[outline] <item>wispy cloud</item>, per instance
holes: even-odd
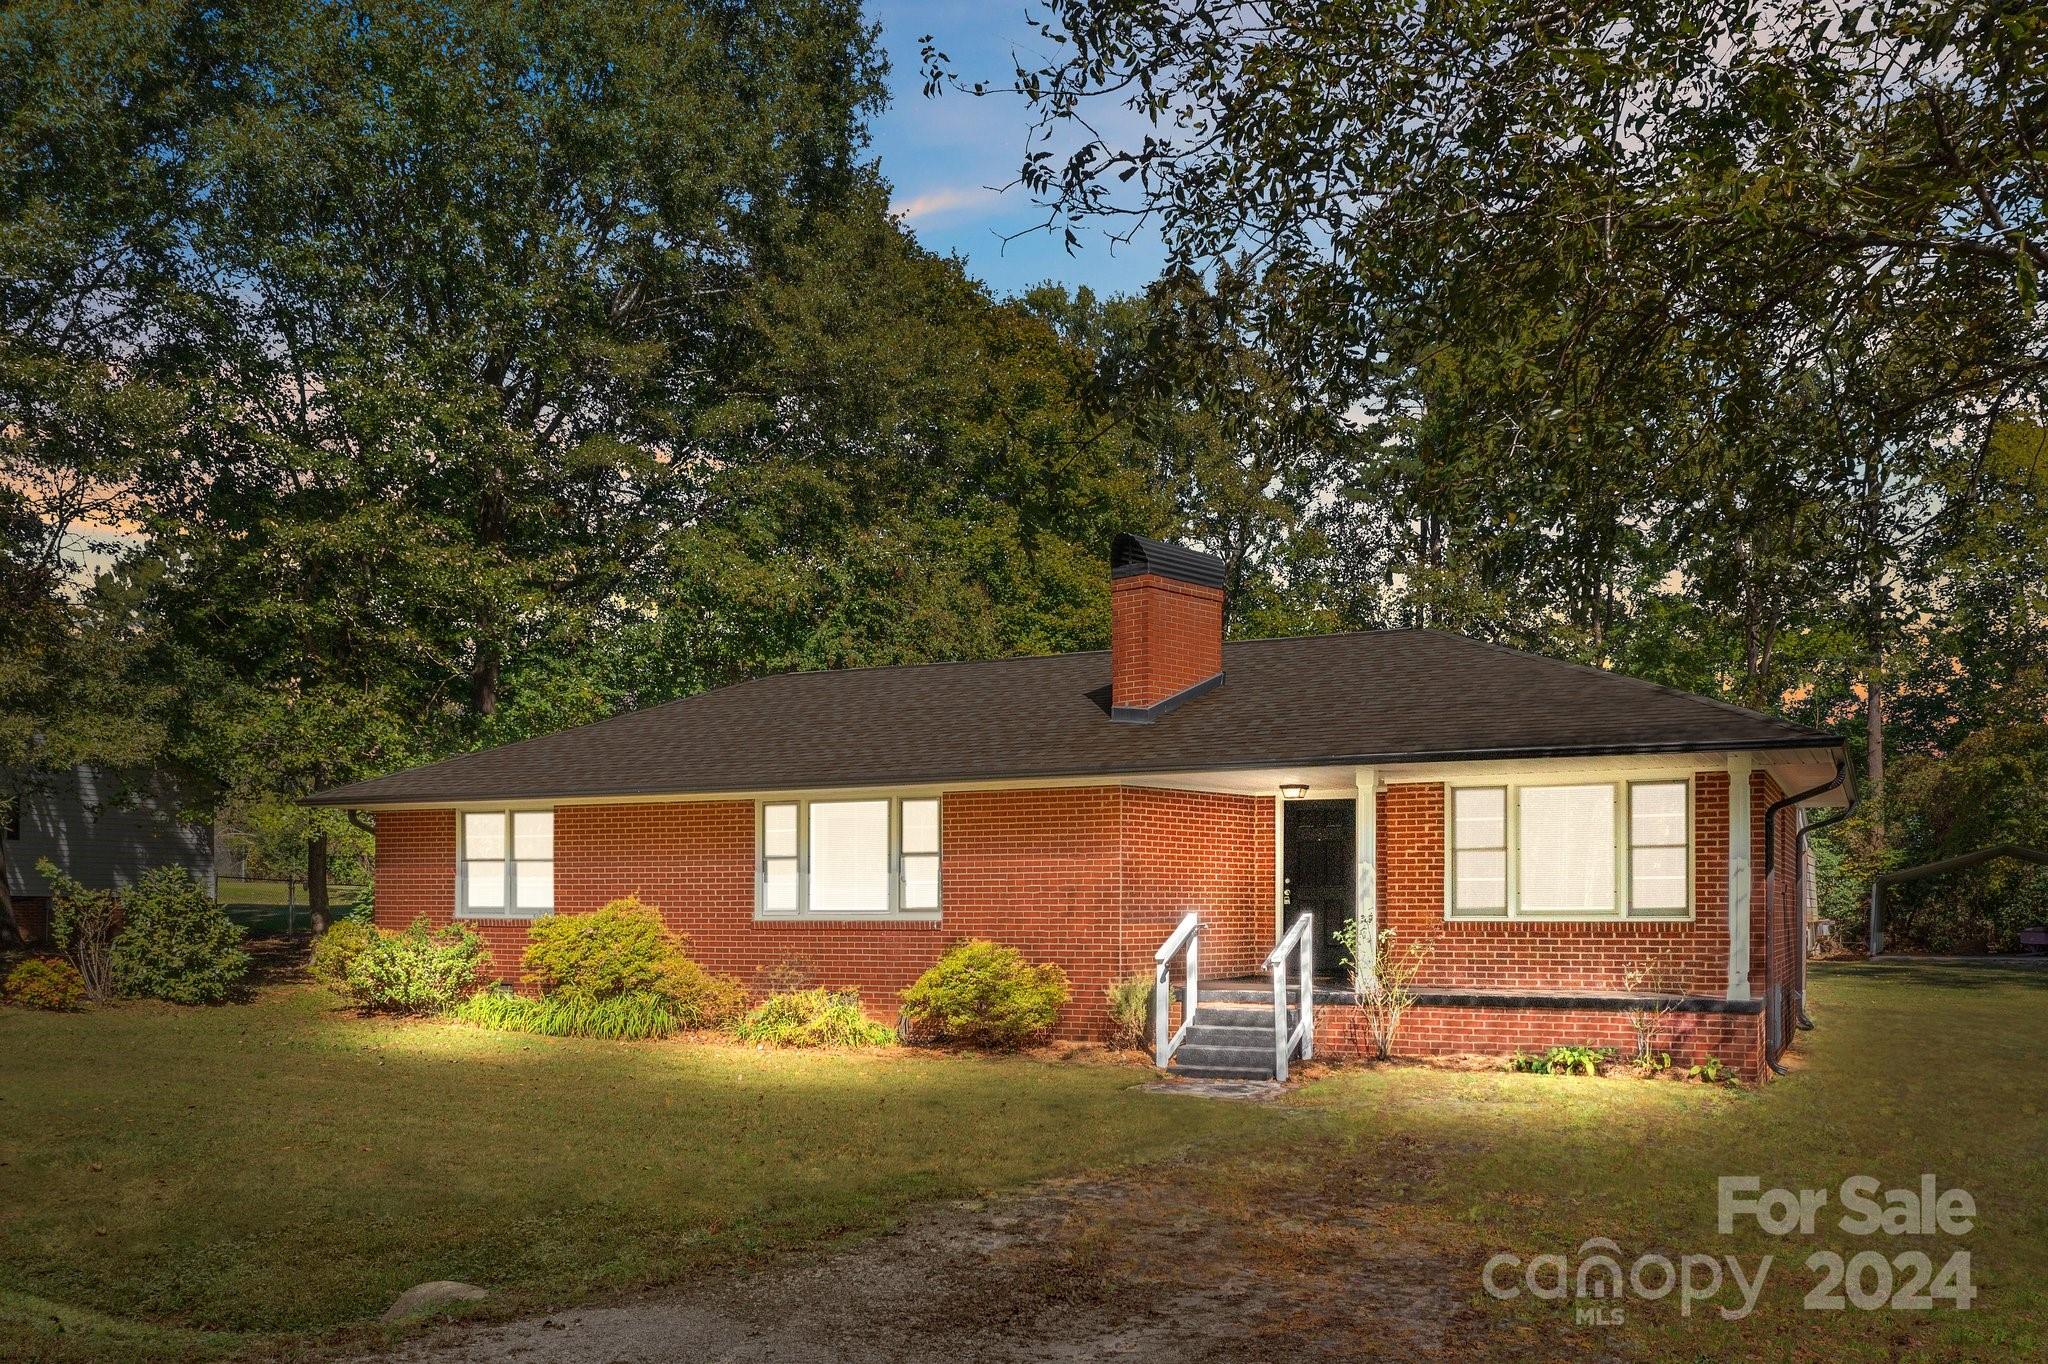
[[[981,186],[934,189],[896,200],[891,207],[892,214],[903,222],[911,223],[958,215],[964,210],[980,210],[992,206],[997,196],[994,190]]]

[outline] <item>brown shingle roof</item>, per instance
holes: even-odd
[[[786,674],[726,687],[598,722],[320,793],[312,803],[345,806],[476,800],[649,795],[1354,763],[1835,746],[1836,737],[1770,716],[1617,674],[1425,629],[1227,643],[1224,683],[1153,725],[1114,724],[1107,716],[1110,658],[1106,652],[975,662]]]

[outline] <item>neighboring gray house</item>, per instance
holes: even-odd
[[[124,777],[82,767],[41,780],[20,802],[4,828],[7,885],[23,930],[33,941],[46,933],[49,887],[35,867],[45,857],[80,882],[95,887],[126,887],[155,866],[176,865],[187,869],[213,892],[216,886],[211,825],[182,822],[175,814],[175,801],[157,777]]]

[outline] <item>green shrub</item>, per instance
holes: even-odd
[[[739,1040],[788,1047],[850,1047],[887,1045],[896,1039],[890,1028],[868,1020],[862,1011],[857,991],[808,990],[773,994],[747,1014],[733,1030]]]
[[[743,984],[735,977],[714,973],[680,952],[665,960],[657,974],[652,991],[667,1003],[681,1029],[721,1028],[731,1025],[747,1012],[747,993]]]
[[[533,922],[522,961],[524,982],[545,994],[586,1001],[626,994],[653,992],[665,962],[683,950],[679,939],[664,926],[656,910],[632,896],[612,901],[590,914],[557,914]]]
[[[524,997],[500,990],[485,990],[470,997],[451,1010],[454,1018],[479,1026],[538,1035],[595,1038],[605,1040],[642,1040],[666,1037],[684,1026],[668,999],[653,993],[621,994],[590,1002],[560,996]]]
[[[952,948],[902,994],[906,1015],[922,1036],[974,1046],[1010,1050],[1049,1030],[1071,994],[1065,973],[1052,963],[1031,967],[1017,949],[975,938]]]
[[[687,956],[688,938],[665,927],[657,910],[634,897],[624,897],[590,914],[558,915],[534,923],[522,961],[523,979],[547,1000],[583,1007],[615,998],[663,1000],[672,1026],[689,1029],[723,1026],[743,1015],[746,1005],[745,987],[735,978],[712,973]]]
[[[249,956],[241,947],[244,929],[233,922],[197,880],[181,867],[160,867],[145,874],[124,896],[124,920],[111,948],[110,963],[114,986],[124,995],[153,998],[189,1005],[222,1003],[244,982],[249,970]]]
[[[374,924],[375,912],[374,887],[364,886],[349,903],[340,910],[339,921],[351,921],[369,925]]]
[[[339,991],[347,991],[349,968],[358,956],[377,940],[378,932],[372,924],[347,916],[335,921],[313,944],[309,964],[309,973],[319,982]]]
[[[53,1011],[74,1011],[83,1008],[87,995],[84,979],[74,965],[59,958],[31,958],[18,963],[8,975],[1,993],[8,1003],[21,1007]]]
[[[422,918],[401,933],[379,933],[351,962],[346,975],[348,994],[363,1011],[405,1014],[437,1013],[452,1007],[474,988],[484,950],[482,940],[464,924],[450,924],[436,931]]]
[[[110,963],[111,944],[122,909],[121,897],[112,890],[85,887],[46,858],[37,862],[37,870],[52,889],[50,933],[58,949],[67,953],[79,971],[89,997],[105,1001],[115,993]]]
[[[1154,975],[1146,971],[1109,985],[1105,992],[1107,1009],[1112,1022],[1112,1040],[1115,1045],[1126,1048],[1142,1048],[1146,1043],[1146,1030],[1155,987]]]
[[[1589,1076],[1597,1074],[1599,1065],[1613,1059],[1613,1049],[1588,1046],[1555,1045],[1543,1052],[1531,1055],[1517,1052],[1509,1059],[1508,1068],[1514,1071],[1560,1075],[1576,1074]]]

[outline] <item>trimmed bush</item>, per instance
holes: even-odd
[[[454,1006],[474,988],[484,950],[481,938],[464,924],[450,924],[436,931],[422,918],[401,933],[380,933],[351,961],[346,974],[348,994],[363,1011],[414,1015],[441,1012]]]
[[[654,990],[665,962],[684,951],[681,942],[662,922],[656,910],[631,896],[612,901],[591,914],[557,914],[533,922],[522,961],[524,982],[545,994],[586,1001]]]
[[[748,1013],[733,1030],[738,1040],[787,1047],[852,1047],[889,1045],[896,1039],[892,1029],[867,1019],[861,1008],[858,992],[815,989],[774,994]]]
[[[31,958],[18,963],[8,975],[0,993],[8,1003],[21,1007],[53,1011],[75,1011],[83,1008],[87,997],[85,982],[75,966],[59,958]]]
[[[353,921],[368,925],[374,925],[375,913],[374,887],[365,886],[358,893],[340,912],[340,921]]]
[[[658,999],[665,1004],[671,1028],[694,1029],[727,1025],[745,1013],[746,992],[737,978],[714,974],[687,956],[688,938],[667,928],[656,909],[633,897],[624,897],[590,914],[556,915],[533,923],[522,962],[524,982],[540,991],[543,999],[584,1008],[615,999]]]
[[[1124,1048],[1143,1048],[1147,1041],[1146,1033],[1155,987],[1155,979],[1151,972],[1137,974],[1111,984],[1105,989],[1105,1003],[1112,1022],[1112,1044]]]
[[[110,949],[110,965],[114,986],[123,995],[160,999],[186,1005],[217,1004],[225,1001],[246,980],[250,958],[241,946],[244,934],[191,874],[181,867],[160,867],[145,874],[124,896],[124,922]]]
[[[615,1040],[645,1040],[665,1037],[685,1026],[679,1021],[675,1008],[665,997],[650,993],[631,993],[588,1002],[556,995],[539,998],[523,997],[499,990],[485,990],[458,1004],[450,1013],[454,1018],[482,1027],[540,1035]]]
[[[347,991],[349,968],[358,956],[377,940],[378,932],[372,924],[350,917],[337,920],[313,943],[309,963],[309,973],[319,982],[339,991]]]
[[[689,957],[678,953],[665,961],[658,972],[653,992],[667,1002],[680,1028],[693,1030],[728,1027],[747,1012],[747,993],[742,983],[735,977],[713,973]]]
[[[976,938],[952,948],[902,994],[905,1013],[920,1036],[990,1049],[1013,1049],[1049,1030],[1071,994],[1066,975],[1056,964],[1030,965],[1017,949]]]

